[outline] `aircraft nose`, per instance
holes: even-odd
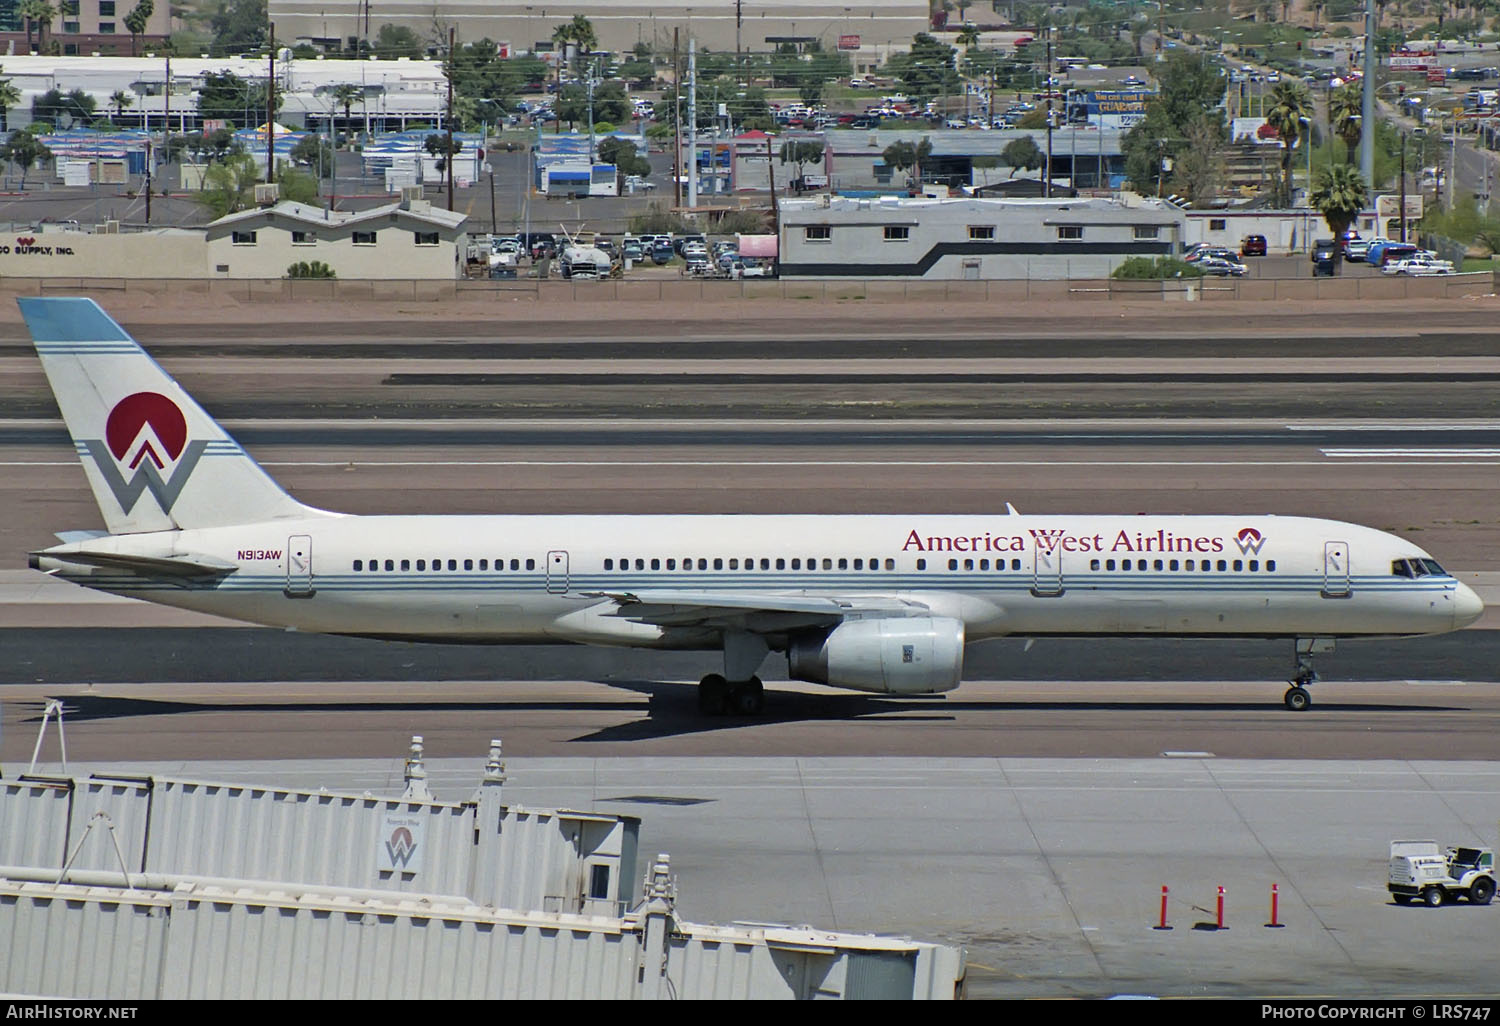
[[[1481,617],[1484,611],[1484,604],[1475,591],[1467,585],[1460,583],[1457,587],[1454,599],[1455,619],[1455,628],[1460,628],[1472,623]]]

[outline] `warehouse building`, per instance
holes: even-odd
[[[855,198],[823,195],[812,199],[782,201],[780,231],[780,272],[783,277],[910,277],[965,280],[1105,278],[1128,257],[1163,257],[1178,252],[1185,222],[1183,211],[1157,200],[1102,198],[1063,199],[905,198],[895,197]]]

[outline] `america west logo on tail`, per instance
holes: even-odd
[[[179,407],[170,398],[155,392],[138,392],[123,398],[110,410],[105,427],[105,439],[84,439],[79,442],[88,452],[123,511],[130,513],[144,491],[150,491],[164,513],[170,511],[209,443],[205,440],[188,441],[187,421]],[[133,471],[133,475],[127,480],[123,470]]]

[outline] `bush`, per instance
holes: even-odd
[[[1112,273],[1111,277],[1118,280],[1157,280],[1173,278],[1199,278],[1203,276],[1203,271],[1191,264],[1173,257],[1160,257],[1155,259],[1144,257],[1130,257]]]
[[[310,262],[298,262],[289,266],[287,273],[287,278],[298,279],[335,279],[336,275],[332,268],[322,261],[314,261]]]
[[[723,234],[770,234],[772,230],[770,226],[770,211],[763,209],[740,209],[727,212],[716,223],[714,231]]]

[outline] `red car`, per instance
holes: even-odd
[[[1244,257],[1256,256],[1265,256],[1267,252],[1267,241],[1264,235],[1248,235],[1242,240],[1241,253]]]

